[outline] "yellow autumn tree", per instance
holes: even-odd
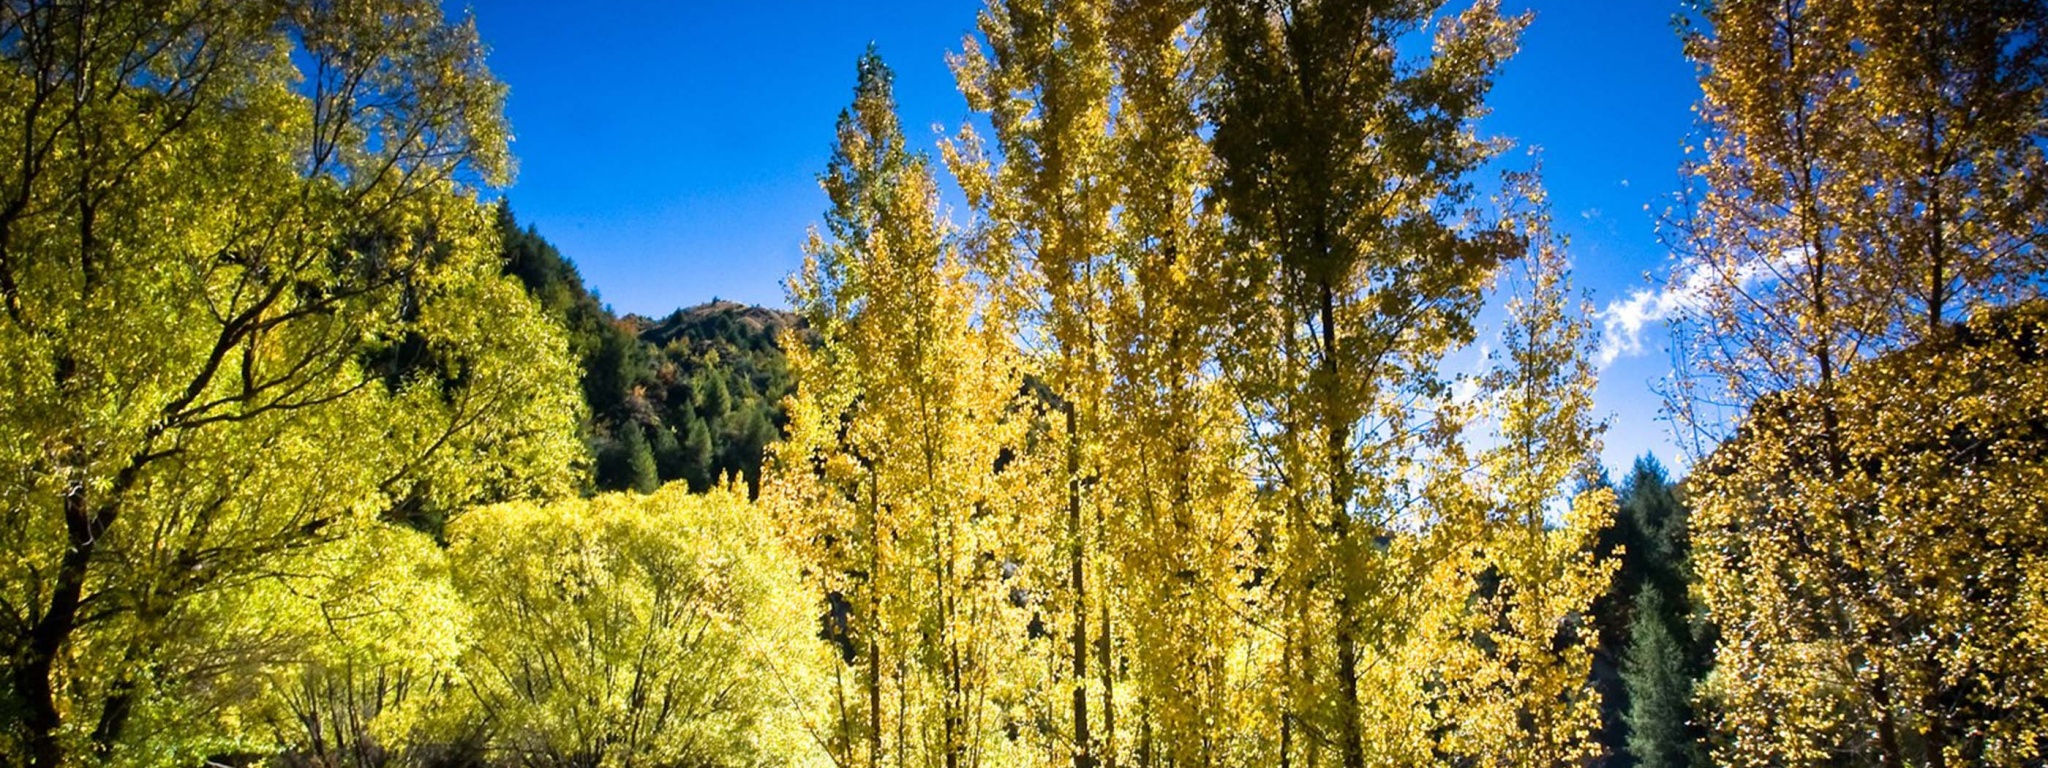
[[[1275,713],[1271,764],[1318,764],[1325,754],[1348,768],[1430,761],[1432,725],[1421,706],[1423,675],[1412,674],[1423,559],[1406,536],[1430,475],[1427,457],[1452,434],[1429,406],[1443,396],[1442,358],[1473,338],[1472,320],[1498,264],[1513,254],[1513,237],[1458,214],[1471,208],[1468,177],[1500,147],[1474,133],[1493,72],[1512,51],[1523,20],[1503,16],[1491,1],[1449,15],[1438,2],[1399,5],[1329,0],[1311,3],[1219,2],[1206,15],[1222,65],[1212,108],[1221,200],[1232,227],[1228,243],[1241,257],[1234,343],[1223,361],[1241,390],[1259,441],[1265,523],[1260,544],[1269,562],[1260,609],[1277,622],[1283,645],[1268,667]],[[1428,53],[1406,56],[1400,52],[1427,24],[1435,29]]]
[[[2041,632],[2029,555],[2040,528],[2035,495],[2023,488],[2037,443],[2023,429],[2036,387],[2007,377],[2027,370],[2041,274],[2039,223],[2048,195],[2043,176],[2044,37],[2048,15],[2038,3],[1703,2],[1687,49],[1702,71],[1701,138],[1671,233],[1682,257],[1672,278],[1696,300],[1674,412],[1703,438],[1727,440],[1702,458],[1695,480],[1694,547],[1700,600],[1721,638],[1702,695],[1716,719],[1716,759],[1734,765],[1819,765],[1844,760],[1885,765],[2024,765],[2041,760],[2043,708],[2035,686],[2040,658],[2022,643]]]
[[[1106,523],[1098,533],[1114,588],[1102,591],[1110,605],[1097,663],[1127,681],[1104,723],[1123,722],[1124,738],[1105,728],[1104,764],[1191,766],[1254,762],[1259,707],[1251,683],[1260,641],[1241,595],[1248,559],[1251,494],[1243,419],[1215,363],[1223,341],[1228,313],[1220,211],[1208,195],[1215,165],[1202,134],[1201,98],[1213,71],[1213,50],[1202,36],[1199,2],[1112,3],[1106,33],[1118,104],[1110,129],[1118,210],[1105,266],[1101,329],[1107,387],[1102,402],[1112,417],[1099,422]]]
[[[1026,631],[1019,612],[1029,601],[1012,528],[1017,512],[1006,476],[1016,458],[1017,432],[1027,420],[1012,410],[1020,385],[1005,326],[985,318],[984,300],[937,208],[939,194],[926,157],[908,151],[896,118],[890,71],[872,50],[861,59],[853,108],[842,114],[836,151],[822,182],[832,202],[825,234],[812,237],[803,269],[791,282],[791,298],[819,340],[814,348],[789,340],[795,382],[789,439],[776,450],[765,497],[822,591],[825,632],[842,653],[832,723],[825,734],[840,765],[943,765],[949,767],[1018,762],[1006,732],[1029,727],[1028,708],[1008,674]]]
[[[730,486],[694,496],[679,482],[648,495],[621,493],[547,503],[517,502],[484,507],[461,516],[449,530],[451,571],[470,616],[471,645],[461,662],[465,685],[481,714],[489,758],[523,765],[560,766],[734,765],[797,766],[829,764],[812,733],[822,716],[821,673],[827,650],[815,641],[807,591],[772,529],[757,524],[744,490]]]
[[[1493,427],[1477,457],[1478,474],[1437,485],[1426,494],[1440,511],[1418,547],[1432,562],[1427,589],[1438,594],[1426,632],[1441,633],[1418,644],[1422,658],[1436,657],[1430,674],[1441,686],[1428,705],[1443,729],[1435,749],[1440,758],[1481,766],[1575,766],[1600,756],[1591,734],[1600,724],[1599,700],[1592,687],[1592,649],[1598,638],[1589,616],[1594,600],[1606,592],[1616,563],[1593,560],[1595,538],[1615,515],[1613,491],[1593,481],[1603,424],[1594,417],[1591,308],[1572,292],[1564,239],[1553,234],[1541,191],[1533,174],[1516,174],[1508,180],[1507,216],[1528,250],[1518,264],[1505,270],[1506,321],[1493,369],[1477,383],[1480,414]],[[1465,466],[1465,448],[1448,449],[1448,470]]]
[[[1018,334],[1015,342],[1027,357],[1056,441],[1045,447],[1060,459],[1042,478],[1061,495],[1062,520],[1041,519],[1028,570],[1047,585],[1040,596],[1050,630],[1034,637],[1034,656],[1047,661],[1031,690],[1048,699],[1037,704],[1052,720],[1032,734],[1049,761],[1068,759],[1078,768],[1100,764],[1117,750],[1117,587],[1124,582],[1105,550],[1116,537],[1108,528],[1117,512],[1103,495],[1105,396],[1110,377],[1103,335],[1103,293],[1111,278],[1112,224],[1118,199],[1117,154],[1111,139],[1114,80],[1109,30],[1111,3],[1105,0],[989,1],[979,16],[978,37],[970,37],[951,63],[961,92],[976,112],[986,115],[992,136],[987,140],[969,126],[948,149],[949,166],[979,215],[975,250]]]
[[[447,555],[432,536],[400,526],[372,522],[329,546],[272,566],[299,575],[294,581],[268,580],[252,586],[258,597],[239,601],[241,609],[216,618],[238,636],[268,638],[274,650],[269,664],[254,673],[268,681],[264,694],[242,703],[240,717],[249,724],[234,740],[215,746],[220,754],[274,754],[282,764],[309,766],[418,764],[479,757],[485,748],[458,665],[474,636],[469,609],[451,581]]]

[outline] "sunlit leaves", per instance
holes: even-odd
[[[826,234],[812,236],[803,270],[791,280],[791,300],[819,338],[814,348],[787,337],[797,394],[789,401],[790,437],[773,455],[763,502],[784,530],[818,590],[823,636],[837,654],[831,721],[816,734],[841,765],[1010,762],[1016,745],[1000,734],[1028,726],[1010,677],[1026,622],[1018,611],[1033,582],[1016,554],[1015,462],[1023,419],[1013,400],[1021,386],[1009,341],[985,322],[985,302],[939,212],[936,183],[926,156],[908,151],[896,119],[890,71],[873,51],[860,60],[854,104],[839,120],[838,145],[822,181],[830,200]]]
[[[219,635],[234,616],[319,587],[305,568],[379,518],[431,528],[465,504],[567,489],[575,404],[560,336],[498,272],[495,239],[472,182],[505,178],[501,86],[487,75],[473,28],[448,22],[431,2],[14,4],[0,11],[0,91],[8,94],[0,172],[0,352],[6,356],[0,417],[11,439],[0,451],[0,520],[11,556],[1,587],[12,708],[25,725],[7,732],[9,752],[39,766],[70,759],[195,760],[186,747],[237,729],[194,724],[235,711],[234,696],[297,643],[275,626]]]
[[[1741,765],[1823,764],[1840,758],[1894,764],[2020,764],[2038,759],[2042,706],[2009,680],[2037,678],[2035,655],[2009,643],[2039,633],[2022,597],[2037,590],[2024,570],[2039,518],[2031,492],[2009,482],[2035,474],[2037,439],[2025,430],[2037,386],[2004,377],[2029,369],[2041,274],[2043,37],[2048,17],[2037,2],[1703,2],[1688,51],[1702,66],[1702,138],[1688,196],[1672,222],[1685,274],[1703,275],[1674,409],[1683,426],[1726,441],[1710,453],[1699,478],[1699,595],[1723,638],[1704,692],[1720,713],[1717,758]]]
[[[471,612],[472,647],[464,658],[465,688],[474,694],[494,746],[531,765],[811,764],[813,719],[825,649],[814,641],[810,602],[770,528],[759,525],[743,493],[731,488],[693,496],[679,483],[652,495],[616,494],[547,504],[513,503],[482,508],[461,518],[449,531],[455,583]]]

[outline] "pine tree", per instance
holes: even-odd
[[[731,432],[727,440],[727,455],[722,463],[723,471],[740,477],[751,493],[758,493],[760,481],[760,465],[749,461],[750,457],[761,457],[772,442],[778,438],[778,432],[769,419],[767,406],[756,399],[745,403],[730,421]]]
[[[1684,587],[1689,580],[1687,561],[1690,548],[1689,515],[1664,467],[1653,456],[1646,454],[1636,460],[1620,492],[1620,512],[1616,523],[1632,533],[1625,541],[1627,555],[1617,576],[1617,584],[1631,584],[1631,592],[1653,586],[1660,590],[1673,615],[1685,616],[1690,613]]]
[[[1613,586],[1595,604],[1591,613],[1600,638],[1596,677],[1602,695],[1603,727],[1598,739],[1620,760],[1627,761],[1628,728],[1625,720],[1630,704],[1628,688],[1620,674],[1628,647],[1643,620],[1661,621],[1671,637],[1691,638],[1691,603],[1686,595],[1690,583],[1688,514],[1662,464],[1647,453],[1635,461],[1618,494],[1619,512],[1600,537],[1596,556],[1617,563]],[[1694,643],[1687,641],[1670,646],[1682,653],[1682,667],[1695,675],[1703,670],[1704,662]],[[1658,589],[1665,612],[1647,618],[1636,609],[1642,592]]]
[[[666,424],[657,423],[647,427],[652,435],[648,442],[658,481],[665,482],[682,477],[682,444],[675,431]]]
[[[640,424],[630,422],[621,426],[603,446],[599,454],[596,481],[598,487],[647,493],[658,487],[660,479],[650,445]]]
[[[1693,681],[1686,635],[1674,633],[1662,587],[1652,583],[1640,591],[1634,603],[1635,616],[1622,666],[1629,706],[1624,718],[1628,726],[1627,750],[1639,766],[1646,768],[1684,768],[1701,763],[1694,725],[1692,701]]]
[[[693,491],[701,492],[711,487],[714,481],[713,461],[714,457],[710,432],[704,421],[692,416],[686,419],[686,432],[679,448],[679,476],[686,480]]]
[[[732,409],[732,397],[725,377],[721,371],[707,369],[699,373],[693,384],[697,413],[704,421],[713,426],[718,426]]]

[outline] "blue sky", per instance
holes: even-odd
[[[835,116],[850,98],[855,57],[873,40],[894,68],[906,132],[926,145],[970,117],[944,63],[972,27],[979,0],[684,2],[649,0],[565,4],[535,0],[475,0],[472,7],[496,74],[506,82],[519,172],[508,193],[515,211],[576,262],[585,279],[618,311],[657,315],[715,297],[759,304],[784,305],[782,279],[798,264],[803,235],[827,204],[815,181],[829,153]],[[1572,238],[1577,281],[1601,309],[1616,355],[1604,371],[1596,403],[1612,417],[1605,459],[1617,471],[1646,449],[1677,465],[1655,387],[1670,369],[1656,315],[1671,297],[1647,293],[1667,265],[1654,220],[1674,190],[1697,85],[1670,24],[1677,0],[1503,0],[1508,11],[1533,10],[1537,16],[1496,84],[1483,132],[1515,139],[1521,147],[1506,161],[1522,167],[1539,150],[1558,227]]]

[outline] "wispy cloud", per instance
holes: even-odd
[[[1656,290],[1636,289],[1626,299],[1614,301],[1597,313],[1602,325],[1601,344],[1596,357],[1599,367],[1605,368],[1624,356],[1634,356],[1643,353],[1643,328],[1648,324],[1664,322],[1683,313],[1696,311],[1703,285],[1696,285],[1689,279],[1674,286]]]
[[[1467,405],[1477,400],[1481,390],[1481,380],[1492,361],[1493,349],[1490,341],[1482,341],[1477,347],[1474,360],[1470,370],[1457,378],[1453,386],[1452,401],[1459,405]]]
[[[1645,327],[1699,314],[1710,291],[1717,286],[1729,286],[1738,290],[1778,278],[1804,260],[1804,250],[1788,249],[1773,260],[1757,260],[1727,272],[1719,268],[1696,264],[1686,265],[1678,278],[1661,288],[1634,290],[1624,299],[1611,302],[1596,314],[1602,325],[1601,344],[1596,357],[1599,367],[1604,368],[1623,357],[1639,355],[1644,352],[1643,332]]]

